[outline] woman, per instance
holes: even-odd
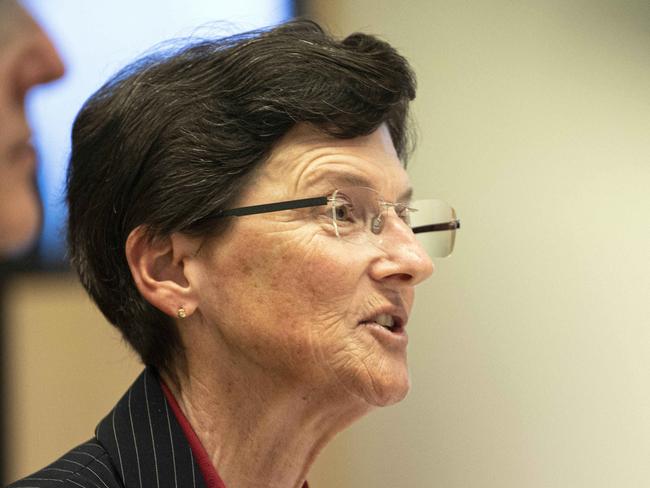
[[[87,101],[75,121],[68,187],[70,253],[83,283],[96,303],[141,357],[147,369],[97,429],[95,438],[16,486],[118,486],[299,487],[306,484],[307,473],[316,456],[333,435],[375,407],[399,402],[409,390],[405,329],[413,301],[414,286],[432,274],[432,261],[414,235],[412,218],[420,217],[417,231],[429,232],[430,249],[443,256],[451,252],[457,222],[452,209],[442,202],[427,201],[416,210],[404,166],[407,150],[406,110],[415,93],[413,76],[407,62],[383,41],[358,33],[339,42],[329,37],[314,23],[298,20],[270,30],[199,43],[174,52],[147,58],[123,70]]]
[[[32,134],[26,117],[25,100],[27,93],[34,87],[54,80],[62,76],[64,71],[63,64],[51,41],[42,29],[16,0],[0,0],[0,261],[10,257],[31,244],[38,232],[41,220],[41,206],[36,183],[36,160],[31,141]]]

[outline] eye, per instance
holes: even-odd
[[[353,209],[351,204],[347,203],[336,204],[334,208],[334,216],[337,221],[345,222],[354,220],[353,215]]]
[[[335,221],[341,223],[349,223],[354,222],[358,219],[356,206],[353,202],[353,200],[343,193],[338,193],[332,201],[332,215]]]

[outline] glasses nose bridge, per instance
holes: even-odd
[[[378,201],[378,205],[380,209],[380,212],[384,212],[387,211],[392,208],[394,211],[399,204],[397,203],[389,202],[384,200],[380,198]]]
[[[395,270],[402,270],[394,274],[410,277],[405,283],[415,285],[429,277],[433,271],[433,263],[429,254],[422,245],[409,225],[394,211],[392,216],[389,212],[384,212],[385,214],[381,232],[372,237],[376,246],[384,252],[387,260],[392,262]],[[391,207],[395,208],[395,203]]]
[[[403,224],[410,230],[411,229],[407,222],[398,214],[398,208],[403,207],[403,203],[389,202],[379,198],[377,204],[377,215],[372,217],[371,225],[371,229],[374,234],[379,234],[383,233],[386,222],[387,214],[390,215],[390,209],[392,209],[395,218]]]

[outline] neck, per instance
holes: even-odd
[[[265,486],[271,488],[300,488],[318,454],[333,436],[370,409],[366,404],[341,392],[326,394],[318,390],[285,384],[267,374],[261,374],[226,361],[194,361],[188,357],[188,375],[179,377],[179,383],[172,382],[168,376],[163,376],[217,471],[228,487],[243,488]]]

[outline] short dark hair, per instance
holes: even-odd
[[[177,360],[185,358],[175,321],[146,301],[138,292],[125,257],[125,242],[132,229],[144,225],[151,239],[177,232],[208,236],[223,230],[222,224],[207,218],[236,201],[257,167],[268,158],[275,144],[297,123],[312,124],[325,133],[342,139],[370,134],[385,122],[399,156],[405,162],[409,147],[407,124],[408,105],[415,95],[415,79],[408,62],[387,43],[367,34],[355,33],[339,41],[324,32],[318,24],[305,20],[295,20],[270,29],[254,31],[216,40],[197,40],[171,51],[150,55],[124,68],[86,101],[74,123],[72,137],[72,152],[67,177],[67,200],[69,207],[68,243],[71,260],[86,290],[109,321],[116,326],[145,363],[172,373]]]

